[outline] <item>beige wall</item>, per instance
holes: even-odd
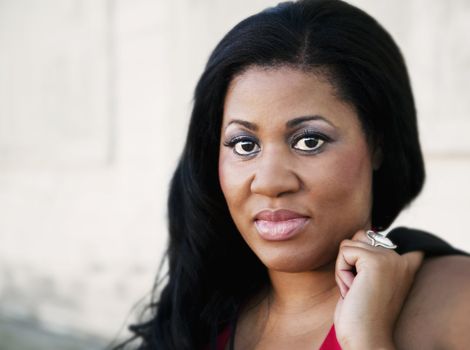
[[[193,89],[211,49],[229,28],[244,17],[274,3],[269,1],[175,0],[0,0],[0,315],[34,319],[60,331],[78,331],[110,337],[120,328],[134,303],[148,292],[166,241],[165,206],[168,182],[183,144]],[[417,101],[429,178],[423,194],[398,220],[400,224],[419,227],[438,233],[454,244],[470,251],[470,240],[465,218],[470,212],[470,95],[470,3],[465,0],[404,0],[396,1],[357,0],[352,2],[374,15],[395,37],[407,58]]]

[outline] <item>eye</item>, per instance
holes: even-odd
[[[306,152],[314,152],[319,150],[324,144],[327,139],[327,137],[323,135],[315,133],[304,133],[303,135],[295,139],[293,146],[295,149]]]
[[[324,142],[323,140],[313,137],[309,137],[307,138],[303,138],[296,142],[294,146],[294,148],[304,151],[312,151],[317,149],[321,147]]]
[[[238,141],[234,146],[234,152],[240,155],[248,155],[253,154],[259,151],[259,147],[255,142],[251,141]]]
[[[251,138],[245,137],[235,137],[235,138],[223,144],[226,146],[232,148],[235,154],[242,156],[249,156],[257,153],[260,151],[260,147],[256,141]]]

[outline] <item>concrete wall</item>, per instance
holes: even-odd
[[[174,0],[0,0],[0,316],[34,320],[58,332],[86,333],[111,338],[125,322],[133,305],[149,291],[166,242],[165,204],[169,179],[183,145],[194,86],[212,48],[226,31],[243,18],[274,3],[270,1]],[[470,235],[465,219],[470,211],[470,139],[468,135],[470,128],[470,2],[463,0],[410,0],[390,1],[356,0],[351,2],[371,13],[392,33],[401,47],[408,62],[418,106],[422,140],[427,163],[428,180],[423,194],[399,219],[397,223],[424,228],[437,233],[454,244],[470,251]]]

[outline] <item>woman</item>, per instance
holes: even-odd
[[[389,35],[376,21],[360,10],[339,0],[309,0],[283,3],[246,19],[233,28],[215,48],[197,86],[187,142],[172,181],[169,199],[169,272],[164,287],[157,283],[150,321],[131,328],[141,341],[139,349],[334,349],[402,349],[461,348],[470,343],[467,299],[470,294],[470,259],[433,236],[414,230],[396,229],[387,237],[374,232],[387,229],[402,209],[419,194],[424,180],[424,169],[418,136],[414,103],[406,68],[399,50]]]

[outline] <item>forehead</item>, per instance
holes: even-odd
[[[355,109],[352,105],[339,97],[335,88],[325,73],[308,71],[289,67],[272,67],[268,68],[260,67],[252,67],[234,78],[231,82],[227,91],[224,107],[223,125],[227,125],[231,119],[245,119],[243,120],[274,123],[278,120],[284,122],[289,119],[307,115],[318,115],[327,119],[334,124],[355,123],[359,122]]]

